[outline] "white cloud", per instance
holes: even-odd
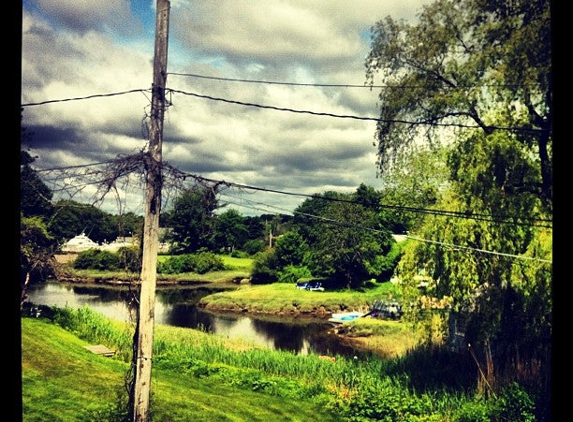
[[[378,187],[376,179],[376,151],[372,144],[375,122],[272,110],[186,95],[196,94],[268,106],[352,116],[377,117],[377,91],[364,88],[284,85],[240,82],[168,75],[167,88],[182,92],[167,96],[172,102],[165,116],[163,158],[178,169],[213,179],[279,190],[313,194],[329,190],[354,191],[361,182]],[[168,71],[217,77],[308,84],[334,84],[361,85],[365,82],[364,61],[370,47],[367,35],[371,25],[388,14],[396,19],[412,18],[426,0],[369,0],[353,2],[338,0],[270,0],[262,1],[242,0],[195,1],[171,0]],[[24,6],[22,48],[22,104],[149,89],[152,81],[154,14],[155,1],[118,1],[28,0]],[[140,151],[148,142],[144,118],[149,112],[150,94],[140,92],[25,107],[22,124],[35,132],[28,145],[40,158],[35,164],[43,168],[97,162]],[[231,192],[244,204],[254,201],[292,211],[304,199],[293,196],[235,191]],[[123,191],[132,208],[140,204],[142,197],[139,193]]]

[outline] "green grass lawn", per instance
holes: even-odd
[[[326,312],[355,311],[367,312],[375,300],[393,298],[399,293],[395,284],[389,283],[379,283],[363,291],[357,291],[344,289],[335,291],[310,291],[297,289],[293,283],[275,283],[264,285],[242,285],[237,289],[218,293],[207,296],[200,301],[208,308],[234,308],[258,312],[275,312],[298,313],[313,312],[322,307]]]
[[[31,422],[105,421],[105,409],[112,409],[117,400],[117,395],[124,387],[124,378],[128,369],[128,364],[117,359],[96,355],[85,349],[87,343],[59,326],[36,319],[22,318],[22,420]],[[152,376],[151,410],[153,421],[250,421],[318,421],[325,422],[337,420],[335,415],[329,414],[320,405],[306,401],[303,397],[290,399],[277,397],[243,388],[220,384],[213,379],[193,377],[177,370],[165,370],[154,368]]]

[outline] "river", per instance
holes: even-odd
[[[230,338],[241,338],[267,346],[275,350],[285,350],[304,355],[311,353],[334,356],[338,355],[350,356],[361,354],[329,332],[330,323],[322,319],[314,318],[275,317],[271,318],[241,314],[206,311],[196,305],[202,297],[215,292],[210,286],[161,287],[157,289],[155,309],[155,323],[201,330]],[[66,283],[50,282],[31,286],[28,290],[28,301],[38,305],[78,308],[87,306],[109,318],[122,321],[133,321],[133,313],[130,309],[135,296],[127,287],[82,285]]]

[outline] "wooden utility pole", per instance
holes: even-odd
[[[169,0],[157,0],[155,45],[154,58],[149,149],[145,159],[146,185],[146,206],[144,223],[140,299],[136,331],[134,337],[134,352],[133,356],[134,376],[133,384],[130,394],[131,414],[133,422],[147,422],[149,418],[149,405],[151,381],[155,302],[157,259],[159,238],[158,234],[161,205],[162,173],[162,150],[163,126],[165,107],[165,89],[167,74],[168,33],[170,4]]]

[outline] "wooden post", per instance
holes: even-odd
[[[166,0],[157,0],[156,25],[150,130],[149,150],[145,160],[146,183],[146,206],[144,223],[140,299],[133,359],[134,375],[131,402],[132,422],[147,422],[149,418],[149,401],[150,397],[153,343],[156,279],[158,244],[159,217],[161,208],[162,168],[162,148],[163,126],[165,107],[165,89],[167,74],[167,66],[168,34],[170,2]]]

